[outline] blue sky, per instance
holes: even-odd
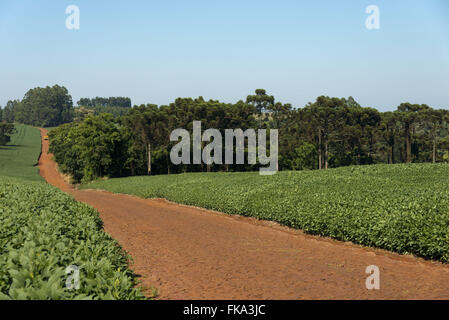
[[[381,110],[394,110],[400,102],[425,103],[437,108],[449,108],[449,0],[379,0],[255,1],[243,0],[214,1],[167,1],[38,0],[0,0],[0,105],[5,105],[9,99],[22,98],[25,92],[32,87],[59,84],[67,87],[75,102],[81,97],[106,96],[130,96],[134,104],[148,103],[168,104],[178,97],[202,97],[232,102],[243,99],[257,88],[264,88],[278,100],[300,108],[320,95],[343,97],[352,95],[361,105],[375,107]],[[65,28],[66,8],[70,3],[80,7],[80,30],[69,30]],[[365,29],[367,5],[377,5],[380,10],[380,30]]]

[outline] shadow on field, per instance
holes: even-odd
[[[22,145],[7,145],[5,146],[0,146],[0,150],[13,148],[22,147],[24,146]]]

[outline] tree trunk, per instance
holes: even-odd
[[[168,159],[170,158],[166,157],[167,172],[168,175],[170,175],[170,163]]]
[[[391,147],[391,156],[392,164],[396,163],[395,162],[395,145],[394,143]]]
[[[326,140],[325,147],[325,169],[328,169],[328,143]]]
[[[319,168],[321,171],[322,167],[322,150],[321,135],[321,131],[322,130],[318,129],[319,148],[318,156],[319,164]]]
[[[388,154],[388,164],[393,164],[393,146],[390,146]]]
[[[151,175],[151,145],[152,144],[148,143],[148,175]]]
[[[432,157],[433,163],[436,163],[436,142],[434,138],[433,143],[433,150]]]
[[[361,143],[359,139],[358,144],[357,159],[357,165],[360,165],[361,153]]]
[[[407,163],[411,163],[412,162],[411,149],[411,127],[409,126],[407,126],[406,133],[406,159]]]

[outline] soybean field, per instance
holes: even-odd
[[[40,132],[38,128],[33,127],[20,124],[16,124],[15,126],[17,133],[13,135],[10,143],[5,146],[0,146],[0,177],[13,177],[36,181],[44,181],[39,175],[39,170],[37,166],[39,156],[41,151]]]

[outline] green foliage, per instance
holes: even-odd
[[[261,176],[257,173],[226,173],[188,174],[148,177],[135,177],[98,181],[84,186],[84,188],[103,189],[118,193],[132,194],[145,198],[161,197],[175,202],[202,207],[231,214],[237,214],[275,221],[288,226],[302,229],[306,232],[364,245],[382,248],[401,253],[408,253],[449,263],[449,164],[401,164],[397,165],[354,166],[328,170],[314,171],[280,172],[273,176]]]
[[[0,299],[144,299],[143,295],[134,287],[136,283],[132,273],[128,268],[128,259],[116,241],[102,231],[102,223],[97,211],[86,205],[75,201],[72,197],[43,182],[34,182],[13,178],[0,177]],[[66,268],[74,264],[80,268],[80,290],[68,290],[65,285],[68,276],[65,272]]]
[[[266,94],[266,90],[262,89],[256,89],[255,91],[255,95],[248,95],[246,101],[246,103],[251,104],[256,108],[258,113],[266,112],[267,111],[272,110],[275,101],[274,97]]]
[[[103,114],[96,116],[88,116],[84,121],[67,124],[54,129],[48,134],[51,142],[50,149],[63,172],[70,174],[74,178],[75,182],[88,181],[104,176],[115,176],[120,175],[122,168],[123,156],[124,149],[120,130],[118,126],[114,121],[113,116],[109,114]]]
[[[20,103],[20,101],[18,100],[10,101],[12,100],[8,101],[6,106],[3,108],[2,113],[2,121],[9,123],[13,123],[14,121],[14,110],[16,105]]]
[[[16,133],[12,135],[10,143],[5,146],[0,146],[0,176],[18,177],[29,180],[41,181],[42,179],[39,174],[39,170],[36,166],[41,150],[41,139],[39,129],[23,125],[15,125]]]
[[[9,123],[4,122],[0,122],[0,146],[3,146],[7,144],[11,141],[11,137],[16,131],[14,125]]]
[[[125,115],[132,109],[130,108],[125,107],[105,106],[97,106],[91,107],[79,106],[81,107],[76,107],[74,110],[75,117],[74,118],[75,121],[83,121],[87,116],[92,115],[98,115],[104,113],[112,114],[113,116],[117,118]]]
[[[101,97],[97,97],[92,99],[88,98],[82,98],[77,102],[78,106],[93,107],[114,107],[127,108],[131,108],[131,99],[128,97],[113,97],[105,98]]]
[[[231,128],[240,128],[244,130],[255,127],[255,120],[253,116],[255,109],[250,105],[246,104],[241,101],[236,104],[224,104],[214,100],[206,101],[200,97],[196,99],[178,99],[168,106],[144,105],[132,107],[124,116],[118,118],[103,113],[97,116],[88,108],[80,107],[77,117],[79,121],[61,126],[50,132],[50,149],[63,172],[72,175],[75,182],[91,180],[103,176],[115,177],[129,175],[172,173],[187,171],[200,171],[205,170],[206,166],[199,165],[193,166],[173,166],[170,161],[169,151],[174,144],[169,141],[170,132],[175,129],[184,127],[192,131],[192,120],[202,121],[203,130],[210,128],[217,128],[221,130],[224,137],[224,129]],[[245,166],[216,166],[215,170],[224,169],[230,171],[246,168]],[[148,154],[151,150],[151,163],[148,162]]]
[[[315,146],[309,143],[305,142],[295,149],[295,150],[291,165],[292,170],[301,170],[314,169],[315,166],[316,150]]]
[[[35,126],[46,127],[58,126],[58,125],[69,122],[73,120],[73,106],[72,99],[66,88],[56,85],[52,87],[39,88],[30,89],[25,95],[23,100],[14,105],[14,121],[21,123]]]

